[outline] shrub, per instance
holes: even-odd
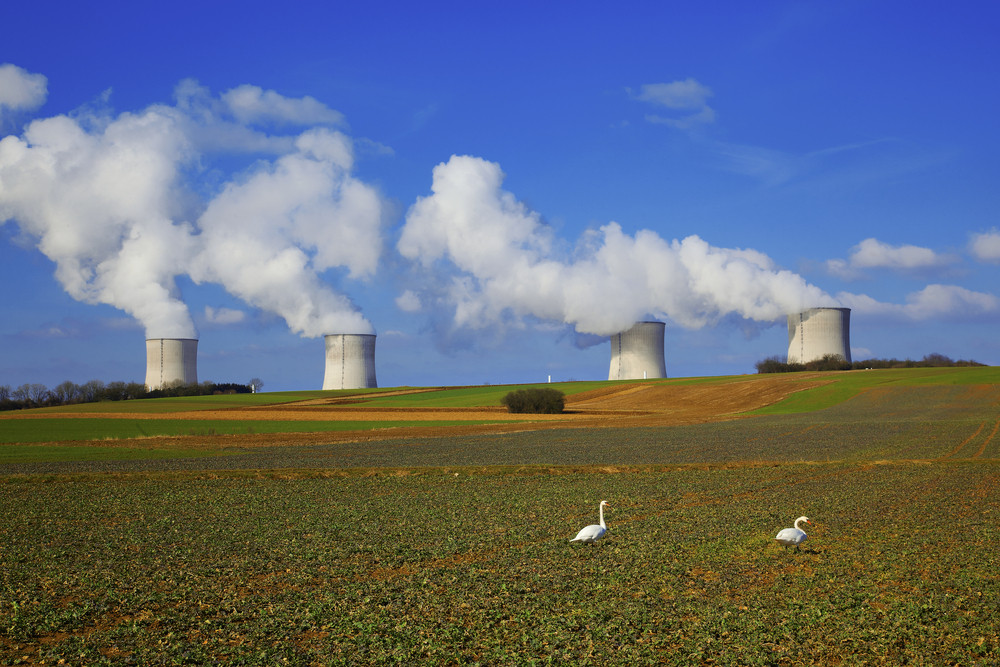
[[[565,395],[560,391],[552,389],[546,389],[533,388],[512,391],[505,395],[501,402],[512,413],[556,414],[564,412],[565,402]]]

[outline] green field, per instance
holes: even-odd
[[[569,428],[460,438],[412,438],[301,447],[230,450],[216,457],[21,461],[0,468],[0,664],[135,664],[712,664],[745,665],[842,664],[993,665],[1000,656],[1000,385],[996,369],[930,373],[880,371],[839,374],[835,384],[794,395],[762,415],[737,421],[677,427],[582,430]],[[599,500],[610,500],[608,536],[595,546],[568,544],[577,529],[596,520]],[[802,513],[813,519],[809,539],[799,551],[782,549],[771,538]]]

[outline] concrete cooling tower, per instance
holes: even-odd
[[[608,380],[655,378],[666,378],[664,354],[664,336],[665,324],[661,322],[647,321],[637,323],[626,331],[611,336],[611,359]]]
[[[850,340],[850,308],[812,308],[799,313],[788,315],[787,319],[789,340],[787,362],[804,364],[821,358],[827,355],[836,355],[851,363]]]
[[[377,387],[375,368],[375,348],[376,336],[372,334],[333,334],[325,336],[326,361],[323,390],[342,389],[373,388]]]
[[[147,366],[145,384],[149,391],[175,385],[197,384],[197,339],[178,339],[156,338],[146,340]]]

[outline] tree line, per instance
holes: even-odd
[[[106,383],[96,379],[80,385],[67,380],[51,389],[42,384],[27,383],[15,388],[0,384],[0,410],[10,410],[56,406],[104,401],[114,401],[169,397],[243,393],[259,390],[263,383],[256,378],[247,384],[206,382],[189,384],[178,383],[150,391],[143,383],[118,381]]]
[[[972,360],[954,360],[942,354],[934,353],[924,356],[922,360],[872,359],[848,362],[840,355],[826,355],[819,359],[804,363],[789,363],[776,356],[767,358],[755,364],[758,374],[809,371],[829,371],[875,369],[915,368],[938,367],[976,367],[986,365]]]

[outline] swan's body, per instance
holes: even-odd
[[[808,537],[804,530],[800,528],[799,524],[804,522],[811,525],[811,521],[804,515],[795,520],[793,528],[786,528],[779,531],[775,538],[780,544],[786,547],[794,546],[798,549],[798,545],[805,541]]]
[[[608,505],[607,501],[601,501],[599,508],[599,524],[590,525],[580,530],[576,537],[571,540],[571,542],[580,542],[592,544],[603,537],[605,535],[607,528],[604,517],[604,507]]]

